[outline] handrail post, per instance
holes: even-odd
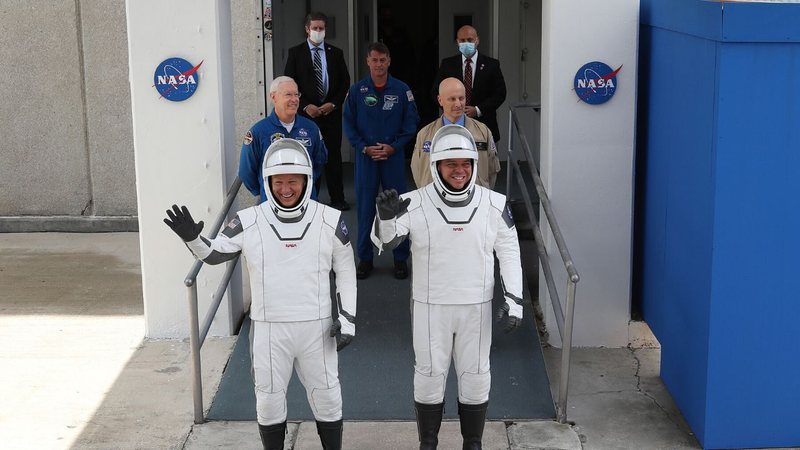
[[[567,284],[567,291],[564,333],[562,340],[561,370],[560,374],[559,389],[558,421],[561,423],[566,423],[567,412],[568,384],[570,368],[570,361],[572,346],[572,339],[574,308],[574,303],[576,288],[576,284],[574,280],[570,279]]]
[[[507,136],[508,142],[508,155],[507,166],[506,195],[507,201],[511,201],[511,194],[512,184],[514,173],[512,169],[513,151],[513,134],[513,109],[509,108],[508,132]]]
[[[197,287],[196,283],[192,283],[188,288],[189,292],[188,298],[189,302],[190,322],[190,343],[192,363],[192,385],[194,409],[194,424],[200,424],[204,422],[203,409],[202,388],[201,367],[198,308]]]

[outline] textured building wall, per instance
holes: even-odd
[[[0,137],[0,215],[32,215],[55,214],[79,215],[88,210],[89,198],[88,162],[79,23],[75,1],[4,0],[0,9],[0,86]]]

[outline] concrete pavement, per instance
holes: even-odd
[[[0,234],[0,349],[0,399],[0,441],[6,449],[161,449],[260,448],[257,429],[254,422],[211,422],[193,426],[188,342],[143,340],[144,331],[137,233],[68,234],[56,233],[25,234]],[[550,422],[489,422],[485,430],[484,449],[691,449],[700,448],[658,377],[660,350],[656,348],[576,349],[573,353],[568,413],[571,426]],[[416,449],[416,428],[414,422],[346,422],[344,436],[346,449]],[[207,410],[236,338],[210,338],[203,350],[204,403]],[[313,423],[291,424],[286,449],[320,449]],[[442,428],[440,449],[461,448],[457,422],[446,422]],[[544,349],[555,397],[559,349]],[[631,329],[635,347],[654,347],[640,323]]]

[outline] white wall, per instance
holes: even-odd
[[[633,171],[639,4],[638,0],[604,0],[600,8],[596,0],[543,0],[542,65],[542,116],[541,169],[544,182],[581,279],[577,287],[573,345],[617,347],[626,346],[630,306]],[[592,61],[601,61],[615,68],[624,65],[617,77],[618,84],[615,96],[605,104],[595,106],[579,101],[572,87],[574,77],[580,66]],[[566,300],[566,276],[555,243],[551,239],[547,246],[562,302]],[[544,282],[540,275],[540,293],[552,344],[561,345]]]
[[[194,259],[176,235],[162,222],[166,210],[172,203],[187,204],[197,221],[204,220],[208,226],[222,206],[223,196],[237,169],[238,154],[227,154],[223,151],[239,140],[234,134],[233,89],[230,4],[228,0],[181,1],[128,0],[126,4],[129,48],[130,80],[143,285],[147,335],[151,338],[186,337],[188,333],[186,289],[182,282]],[[199,86],[194,96],[183,102],[171,102],[160,98],[153,85],[153,75],[158,63],[171,56],[181,57],[195,64],[205,61],[199,71]],[[201,319],[225,268],[205,266],[198,281]],[[211,333],[230,334],[230,317],[224,302]]]

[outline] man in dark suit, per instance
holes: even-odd
[[[500,132],[497,122],[496,111],[504,101],[506,97],[506,87],[498,60],[479,53],[477,49],[479,42],[479,37],[476,30],[472,26],[466,25],[458,29],[456,42],[458,46],[460,54],[442,60],[431,93],[435,99],[438,93],[438,87],[442,80],[451,77],[457,78],[464,83],[466,90],[466,101],[465,114],[469,117],[484,123],[491,131],[496,143],[500,138]]]
[[[308,39],[289,50],[284,74],[296,80],[301,95],[299,107],[301,114],[313,120],[319,128],[328,151],[328,161],[325,168],[325,176],[329,193],[331,206],[340,210],[348,210],[351,206],[345,201],[342,177],[341,143],[342,139],[342,106],[350,84],[350,78],[342,50],[324,42],[327,18],[323,13],[313,12],[306,16],[305,29]]]

